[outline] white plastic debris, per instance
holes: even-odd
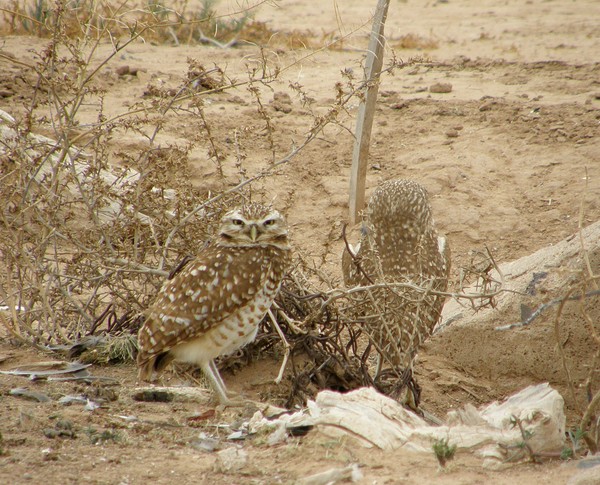
[[[268,408],[262,411],[256,411],[250,420],[244,425],[249,434],[264,433],[270,433],[267,439],[268,446],[274,446],[286,441],[290,434],[297,436],[307,432],[298,433],[297,427],[304,427],[312,425],[312,418],[306,414],[306,410],[302,410],[291,414],[278,412],[276,419],[272,413],[268,414],[274,408]]]
[[[269,436],[266,443],[270,446],[274,446],[286,441],[288,435],[286,427],[284,423],[281,423]]]
[[[375,447],[385,450],[403,449],[414,452],[431,453],[433,443],[445,439],[450,446],[456,445],[458,451],[471,451],[484,458],[483,466],[496,467],[507,459],[527,458],[525,442],[533,453],[548,452],[560,452],[564,445],[565,420],[563,397],[548,384],[544,383],[526,388],[501,402],[495,402],[477,409],[469,404],[463,409],[449,413],[444,425],[434,427],[392,399],[379,393],[371,388],[363,388],[344,394],[331,391],[321,391],[314,401],[310,401],[306,410],[290,415],[283,415],[273,420],[268,420],[256,413],[247,425],[251,432],[267,429],[280,430],[282,426],[288,427],[309,425],[330,436],[350,435],[366,447]]]
[[[84,405],[88,403],[88,399],[86,397],[82,396],[67,395],[62,397],[58,400],[58,403],[63,405],[68,406],[72,404],[84,404]]]
[[[89,411],[95,411],[95,410],[100,408],[101,406],[100,404],[94,401],[87,399],[87,402],[85,406],[84,405],[84,410]]]

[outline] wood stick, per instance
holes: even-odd
[[[365,186],[370,140],[379,84],[379,80],[383,62],[383,55],[385,43],[384,32],[385,22],[389,5],[389,0],[379,0],[373,21],[373,25],[367,53],[365,69],[365,78],[368,82],[364,98],[359,105],[355,135],[355,143],[354,147],[350,182],[349,215],[350,224],[356,224],[365,204]]]

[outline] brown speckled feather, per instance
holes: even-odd
[[[426,190],[416,182],[409,180],[395,180],[382,183],[372,194],[365,214],[361,239],[354,261],[346,249],[342,257],[342,269],[346,286],[367,286],[373,283],[408,283],[438,291],[446,291],[450,267],[450,253],[445,238],[439,238],[434,223]],[[431,333],[439,320],[445,297],[436,295],[424,295],[408,288],[391,289],[384,288],[371,291],[371,296],[365,299],[364,315],[365,329],[388,364],[403,368],[409,367],[420,345]]]
[[[147,314],[147,318],[138,335],[139,348],[138,359],[140,380],[151,380],[155,371],[160,371],[171,359],[192,363],[201,367],[221,402],[225,404],[229,400],[225,386],[214,364],[214,358],[236,351],[254,339],[260,322],[270,307],[278,291],[290,260],[290,249],[287,238],[287,226],[283,217],[275,209],[258,204],[250,204],[227,212],[221,221],[218,240],[214,245],[207,247],[165,283]]]
[[[217,245],[207,248],[163,286],[155,302],[147,313],[147,323],[139,334],[140,354],[138,361],[142,365],[154,356],[168,351],[179,342],[192,339],[219,325],[226,319],[252,305],[258,291],[262,288],[269,288],[269,297],[274,297],[285,269],[286,251],[274,248],[250,247],[231,248],[226,252]],[[158,333],[163,337],[159,342],[152,336]]]

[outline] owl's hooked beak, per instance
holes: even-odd
[[[252,224],[250,227],[250,239],[253,241],[251,242],[256,242],[258,235],[258,228],[256,224]]]

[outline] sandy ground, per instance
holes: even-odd
[[[429,61],[401,69],[383,77],[373,132],[367,193],[383,180],[413,177],[429,190],[437,226],[449,239],[453,254],[453,281],[474,252],[489,246],[498,262],[514,260],[576,233],[580,223],[585,226],[600,219],[600,26],[600,3],[593,1],[418,1],[392,1],[386,29],[389,44],[401,60],[421,55]],[[223,483],[286,483],[327,468],[360,462],[365,483],[433,483],[462,484],[563,483],[576,472],[576,463],[553,462],[543,465],[517,465],[499,472],[483,470],[472,456],[460,456],[441,473],[433,455],[424,457],[400,451],[389,453],[359,448],[346,441],[328,441],[309,435],[271,449],[258,441],[242,443],[250,458],[246,470],[227,475],[214,470],[215,456],[193,447],[201,432],[218,435],[223,441],[227,433],[215,426],[250,411],[223,411],[195,428],[188,418],[203,410],[192,404],[147,404],[131,401],[128,391],[136,384],[134,367],[95,368],[94,373],[119,378],[118,399],[91,413],[79,406],[64,407],[55,401],[59,396],[90,391],[72,383],[30,383],[19,377],[0,377],[0,428],[7,453],[0,457],[0,483]],[[341,48],[318,50],[266,48],[266,56],[283,69],[278,80],[262,92],[267,105],[277,92],[290,94],[289,113],[267,106],[273,122],[275,159],[280,158],[303,139],[316,114],[323,114],[333,101],[344,69],[360,75],[374,2],[352,0],[336,3],[307,0],[262,6],[255,15],[281,36],[310,30],[314,38],[344,38]],[[342,126],[332,126],[275,175],[256,184],[256,194],[283,209],[290,223],[294,246],[323,265],[332,278],[340,280],[341,228],[346,219],[355,104],[342,118]],[[135,42],[99,76],[107,90],[105,113],[113,116],[142,97],[148,85],[177,86],[184,77],[189,57],[226,68],[228,75],[242,77],[259,55],[257,47],[247,46],[230,49],[196,45],[157,45]],[[206,114],[214,124],[213,135],[225,155],[223,180],[206,156],[208,145],[198,142],[192,153],[195,186],[220,190],[236,180],[235,150],[230,141],[235,135],[247,156],[243,166],[251,176],[269,163],[272,157],[271,147],[247,89],[216,94],[207,101]],[[0,108],[18,116],[31,91],[21,65],[0,58],[0,89],[10,94],[0,98]],[[275,377],[279,362],[259,362],[235,375],[224,376],[231,387],[254,396]],[[479,402],[471,395],[424,383],[424,404],[437,412],[468,402]],[[197,137],[199,131],[183,114],[168,118],[160,142],[165,146]],[[27,62],[46,41],[21,36],[3,38],[0,51]],[[48,357],[3,341],[0,351],[2,369]],[[482,400],[500,398],[511,383],[511,375],[471,382]],[[440,369],[460,368],[460,362],[449,363],[439,355],[422,354],[424,376],[439,375]],[[51,396],[52,403],[34,403],[7,395],[15,387],[29,387]],[[61,422],[71,422],[75,435],[50,439],[43,432]],[[128,132],[114,142],[114,149],[135,150],[144,140]],[[405,34],[417,35],[436,44],[422,49],[400,48]],[[297,82],[314,102],[306,108],[289,84]],[[114,69],[125,64],[139,69],[138,76],[118,76]],[[441,82],[453,84],[450,93],[431,93],[429,86]],[[82,109],[82,123],[95,118],[94,106]],[[121,417],[132,415],[142,420],[131,424]],[[109,431],[107,439],[93,442],[102,431]],[[223,12],[235,7],[222,2]],[[485,357],[485,348],[472,349]]]

